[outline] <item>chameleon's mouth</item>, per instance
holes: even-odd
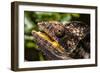
[[[44,32],[40,31],[36,32],[38,31],[33,30],[32,32],[34,32],[44,39],[52,43],[53,42],[55,42],[54,39]],[[56,41],[56,43],[57,43],[57,42]]]
[[[45,32],[39,31],[38,32],[34,30],[32,32],[33,36],[35,39],[36,40],[39,42],[39,39],[35,38],[37,37],[33,35],[37,35],[38,38],[42,38],[42,41],[45,42],[45,41],[51,44],[51,46],[52,46],[58,51],[61,53],[63,53],[64,49],[60,44],[47,34]],[[42,44],[42,43],[41,42],[41,44]],[[44,46],[45,46],[45,45],[44,44]]]

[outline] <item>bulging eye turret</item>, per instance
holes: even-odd
[[[59,38],[63,37],[65,34],[65,33],[64,29],[60,29],[55,31],[55,35]]]

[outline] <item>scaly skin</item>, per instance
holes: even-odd
[[[60,52],[62,56],[60,56],[60,59],[67,59],[76,58],[77,55],[77,58],[89,58],[89,53],[88,53],[83,49],[85,48],[81,48],[77,47],[80,41],[80,40],[84,39],[85,36],[89,33],[89,29],[88,25],[87,25],[83,23],[78,21],[74,21],[69,23],[65,25],[62,24],[62,23],[54,21],[50,21],[48,22],[39,22],[38,24],[38,28],[39,26],[40,30],[44,31],[47,35],[57,43],[65,49],[63,49],[58,47],[54,48],[53,48],[54,46],[52,42],[51,45],[54,50],[56,49],[59,53]],[[45,44],[46,46],[46,43],[44,44],[43,43],[45,39],[39,40],[37,39],[38,42],[36,42],[40,44],[38,46],[42,47],[43,49]],[[33,37],[37,38],[38,37],[42,37],[38,35],[39,36],[35,37],[36,32],[33,32]],[[43,52],[47,54],[47,53],[44,51],[49,49],[48,47],[50,46],[47,46]],[[56,54],[51,54],[57,57],[59,56],[59,55],[55,53]],[[62,51],[64,54],[61,53],[61,50],[64,50]],[[53,51],[49,52],[51,51],[48,52],[53,53]],[[56,59],[52,57],[50,57],[53,59]],[[47,44],[51,44],[49,43],[51,42],[47,43]],[[48,40],[45,41],[48,42]],[[41,45],[42,43],[43,45]]]

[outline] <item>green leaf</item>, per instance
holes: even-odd
[[[42,52],[39,52],[39,55],[40,61],[43,61],[44,59]]]
[[[36,50],[37,46],[35,43],[31,42],[27,42],[26,45],[26,47],[31,48],[33,48],[33,46]]]
[[[72,14],[73,17],[79,18],[80,16],[80,14]]]

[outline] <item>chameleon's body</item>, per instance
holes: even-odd
[[[33,36],[36,40],[38,42],[36,42],[41,49],[41,50],[45,55],[51,59],[65,59],[80,58],[89,58],[89,52],[88,52],[84,49],[88,48],[86,47],[87,48],[81,47],[80,48],[80,44],[79,44],[82,39],[82,43],[83,42],[89,43],[89,40],[88,42],[83,39],[85,38],[88,33],[89,35],[89,29],[88,25],[84,24],[84,23],[76,21],[71,22],[65,25],[62,24],[62,23],[54,21],[49,21],[51,22],[42,22],[38,23],[38,27],[44,32],[42,33],[39,33],[39,34],[35,31],[32,32]],[[43,35],[47,36],[47,38],[43,36]],[[40,35],[42,34],[42,36]],[[88,49],[90,49],[89,47]]]

